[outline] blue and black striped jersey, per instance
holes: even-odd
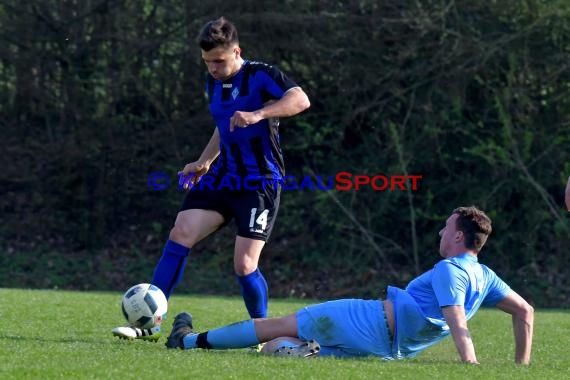
[[[261,108],[266,102],[280,99],[289,89],[299,86],[277,68],[264,63],[246,60],[237,74],[224,81],[216,80],[208,73],[206,83],[206,92],[210,105],[210,110],[220,134],[220,156],[209,172],[213,174],[225,175],[230,177],[269,178],[281,179],[285,174],[283,156],[279,141],[278,122],[266,119],[245,128],[235,128],[231,133],[229,127],[230,119],[236,111],[252,112]]]

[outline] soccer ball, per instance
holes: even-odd
[[[156,286],[146,283],[142,283],[134,286],[127,290],[123,296],[121,305],[123,314],[131,326],[147,329],[161,324],[167,313],[167,299],[161,290]]]

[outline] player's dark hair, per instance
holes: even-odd
[[[463,232],[465,240],[465,248],[479,252],[485,243],[492,230],[492,221],[485,213],[474,206],[462,207],[457,208],[452,212],[459,215],[456,221],[456,226],[457,230]]]
[[[202,50],[209,51],[214,48],[222,46],[223,47],[228,47],[239,43],[237,28],[229,21],[223,17],[218,18],[218,19],[207,22],[202,28],[196,40]]]

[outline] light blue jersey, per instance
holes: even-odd
[[[445,306],[464,305],[467,320],[469,320],[482,305],[493,306],[507,296],[512,289],[504,282],[490,269],[484,265],[478,263],[477,257],[466,253],[452,258],[441,260],[430,270],[421,275],[409,283],[405,290],[394,287],[388,287],[388,298],[393,302],[395,323],[396,327],[392,350],[393,358],[398,359],[415,356],[419,352],[436,343],[451,333],[443,316],[441,308]]]

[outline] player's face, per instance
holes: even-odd
[[[202,50],[202,57],[207,67],[209,73],[217,80],[223,80],[228,78],[235,74],[240,69],[241,52],[239,46],[234,46],[229,48],[220,46],[207,51]]]
[[[454,252],[453,249],[454,245],[457,243],[458,233],[462,233],[456,229],[456,221],[459,216],[458,214],[452,214],[446,221],[445,227],[439,231],[440,241],[440,255],[445,258]]]

